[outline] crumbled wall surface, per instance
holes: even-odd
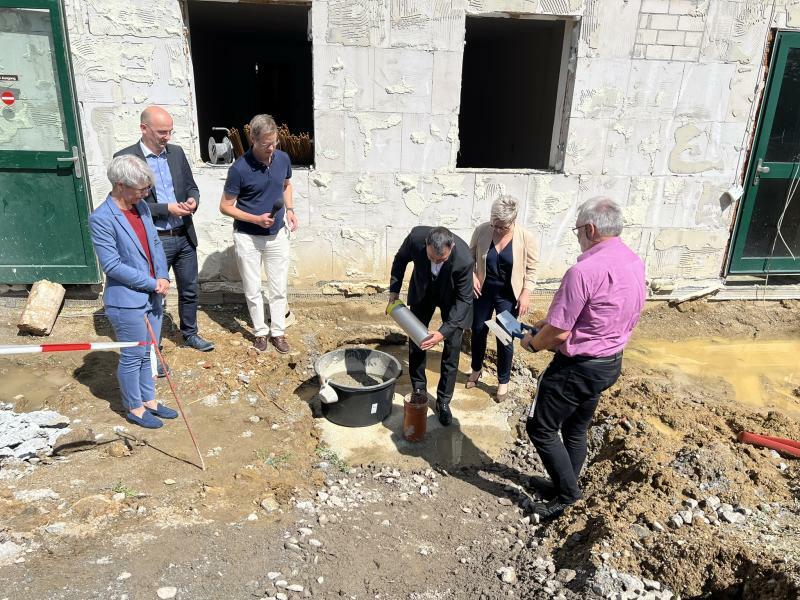
[[[307,288],[330,279],[385,279],[393,254],[412,225],[443,224],[468,240],[475,225],[487,219],[490,205],[499,194],[511,194],[521,201],[519,220],[540,238],[540,280],[559,278],[579,253],[572,228],[577,205],[593,195],[608,194],[625,206],[625,239],[646,261],[650,278],[700,279],[717,277],[722,269],[734,207],[721,196],[735,180],[748,142],[768,26],[800,26],[799,3],[713,0],[316,0],[312,4],[314,107],[316,154],[315,168],[294,170],[295,204],[302,228],[294,235],[291,277],[295,286]],[[115,150],[138,140],[138,114],[151,102],[166,107],[175,116],[175,141],[188,150],[203,198],[195,220],[200,236],[201,275],[205,291],[235,289],[238,278],[232,250],[231,222],[217,210],[227,168],[202,164],[198,148],[209,132],[198,132],[188,37],[179,0],[65,0],[75,76],[94,204],[102,202],[108,191],[104,168]],[[491,13],[557,15],[581,18],[563,172],[455,170],[465,16]]]

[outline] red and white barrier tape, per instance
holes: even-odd
[[[86,343],[60,343],[33,345],[10,345],[0,346],[0,355],[27,354],[37,353],[60,352],[116,349],[140,346],[147,346],[153,343],[143,341],[141,342],[108,342]]]

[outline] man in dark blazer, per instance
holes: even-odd
[[[168,143],[173,131],[173,119],[167,111],[157,106],[150,106],[143,111],[140,118],[141,140],[134,144],[117,152],[114,156],[132,154],[146,161],[156,175],[156,184],[145,199],[162,243],[169,267],[173,269],[178,290],[179,304],[180,329],[186,345],[203,352],[214,350],[214,344],[202,338],[198,333],[197,312],[199,294],[197,248],[197,237],[191,215],[198,209],[199,191],[192,174],[186,155],[180,146]]]
[[[389,303],[393,303],[399,297],[406,268],[410,261],[414,264],[408,295],[409,309],[427,327],[436,308],[441,310],[442,324],[438,331],[431,331],[419,347],[409,339],[409,370],[413,391],[425,391],[427,386],[425,371],[427,350],[444,341],[436,405],[439,421],[446,426],[452,422],[452,416],[449,406],[455,386],[462,335],[465,327],[471,322],[473,294],[472,286],[473,260],[467,244],[444,227],[420,226],[413,228],[394,257],[391,272]]]

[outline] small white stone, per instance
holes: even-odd
[[[279,588],[285,588],[288,586],[288,582],[285,580],[279,580],[275,581],[275,586]]]
[[[268,577],[271,581],[276,579],[282,574],[279,572],[268,572],[267,575]]]
[[[165,479],[163,482],[164,484],[169,486],[174,485],[175,485],[176,481],[172,479]]]
[[[302,592],[304,591],[304,587],[302,585],[296,584],[292,584],[285,588],[290,591],[297,592]]]
[[[247,520],[250,521],[254,521],[258,520],[258,516],[254,513],[250,513],[247,517]]]
[[[322,547],[323,543],[320,541],[316,539],[312,538],[309,539],[309,543],[311,546],[318,547],[316,548]]]
[[[167,587],[162,587],[157,590],[157,596],[162,600],[169,600],[173,598],[177,595],[177,588],[173,586],[165,586]]]
[[[127,579],[131,577],[131,573],[127,572],[122,572],[117,578],[118,581],[122,581]]]
[[[260,422],[260,417],[256,415],[251,415],[248,420],[252,423],[255,423],[253,424]]]
[[[317,578],[317,583],[322,584],[324,583],[324,578],[325,577],[321,576]]]
[[[500,577],[503,582],[509,584],[514,584],[517,582],[517,578],[516,573],[514,567],[508,566],[499,568],[496,572]]]
[[[120,493],[116,493],[112,496],[112,500],[116,502],[121,502],[125,500],[126,496],[124,493],[118,492]]]

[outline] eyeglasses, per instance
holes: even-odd
[[[512,226],[513,225],[504,225],[492,223],[490,223],[490,227],[495,230],[498,231],[507,231],[511,230]]]
[[[583,224],[572,228],[572,231],[577,238],[580,234],[580,230],[585,228],[587,224]]]
[[[275,141],[263,143],[259,142],[255,142],[253,145],[264,149],[275,148],[279,146],[279,140],[275,140]]]
[[[145,124],[146,127],[160,136],[166,137],[170,137],[175,133],[175,129],[167,130],[156,130],[152,128],[149,124]]]
[[[149,194],[151,190],[152,186],[147,186],[142,188],[138,188],[131,186],[125,186],[132,190],[142,195],[149,195]]]

